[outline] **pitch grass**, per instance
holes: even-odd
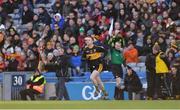
[[[4,109],[2,110],[9,109],[37,109],[44,109],[48,110],[57,109],[84,109],[82,110],[89,109],[106,109],[110,110],[115,109],[172,109],[176,109],[180,110],[180,101],[176,100],[166,101],[161,100],[157,101],[144,101],[146,100],[138,101],[111,101],[109,100],[105,101],[101,101],[97,100],[99,101],[0,101],[0,109]]]

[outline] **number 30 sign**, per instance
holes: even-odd
[[[12,75],[12,86],[16,87],[19,86],[17,87],[21,86],[24,86],[25,82],[25,75]]]

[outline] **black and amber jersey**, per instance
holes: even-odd
[[[92,48],[86,47],[83,49],[83,54],[82,59],[84,60],[93,61],[102,59],[106,54],[107,53],[105,49],[103,47],[94,45]]]

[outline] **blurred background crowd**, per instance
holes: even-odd
[[[127,64],[132,63],[145,62],[146,56],[150,53],[152,53],[152,48],[155,43],[159,45],[161,50],[165,53],[171,66],[180,64],[178,59],[180,56],[179,46],[180,34],[180,0],[0,0],[0,46],[1,50],[0,59],[0,71],[34,71],[38,66],[39,61],[46,65],[41,67],[48,71],[53,71],[55,67],[50,64],[56,63],[58,56],[64,55],[68,57],[68,67],[72,67],[70,76],[80,76],[83,71],[87,71],[88,69],[81,60],[82,50],[84,46],[84,37],[89,36],[93,38],[96,45],[102,46],[108,50],[115,47],[115,43],[118,41],[123,52],[123,58]],[[107,65],[111,59],[107,56]]]

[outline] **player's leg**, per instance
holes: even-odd
[[[99,90],[98,83],[96,79],[96,78],[99,73],[97,70],[94,70],[91,75],[90,78],[94,85],[96,90],[95,94],[96,94],[97,96],[100,91]]]
[[[116,76],[115,80],[116,78],[116,84],[114,92],[114,97],[116,100],[120,100],[121,92],[120,93],[121,87],[120,86],[121,78]]]
[[[104,96],[108,96],[107,92],[106,91],[103,83],[102,80],[101,81],[99,74],[96,78],[96,79],[101,90]]]
[[[121,77],[120,79],[120,77],[116,77],[116,87],[120,88]]]
[[[123,79],[123,70],[121,64],[112,64],[111,66],[111,70],[113,74],[116,81],[116,84],[114,93],[114,97],[117,101],[118,100],[122,99],[122,90],[120,89],[122,89],[120,84],[121,82],[122,77]]]
[[[100,63],[97,67],[96,70],[97,70],[96,74],[97,72],[96,80],[99,86],[101,91],[102,91],[103,95],[104,96],[106,96],[103,98],[107,98],[108,94],[105,89],[104,85],[100,77],[100,73],[102,72],[103,68],[103,64]]]

